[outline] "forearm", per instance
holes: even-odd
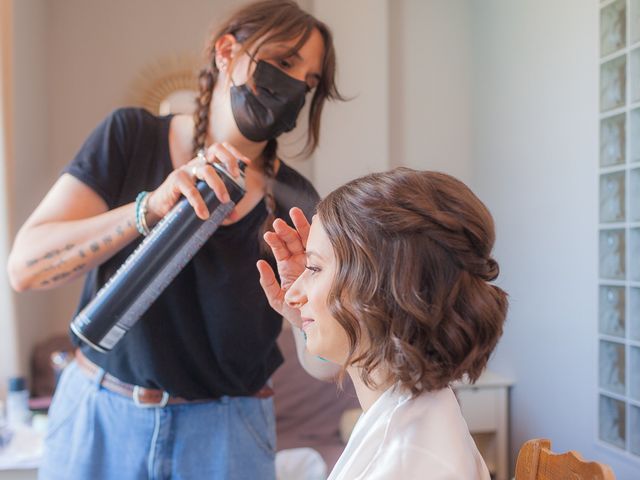
[[[71,281],[106,261],[139,235],[135,226],[135,208],[133,203],[89,218],[45,223],[33,226],[25,225],[17,235],[8,263],[9,276],[12,286],[18,291],[51,289]]]
[[[336,377],[340,369],[340,366],[331,362],[319,358],[309,353],[307,349],[303,331],[293,325],[291,329],[294,337],[298,359],[301,365],[309,375],[320,380],[327,381],[333,381]]]

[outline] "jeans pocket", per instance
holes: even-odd
[[[252,436],[254,440],[264,451],[270,455],[274,455],[276,447],[275,422],[272,399],[261,399],[249,397],[239,397],[232,401],[240,418],[241,418],[247,432]]]
[[[52,400],[48,413],[48,421],[46,438],[49,439],[78,413],[81,402],[85,399],[92,389],[93,385],[91,381],[85,377],[78,369],[76,364],[72,363],[63,371]]]

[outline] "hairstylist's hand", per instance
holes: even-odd
[[[260,283],[272,308],[297,327],[301,327],[301,318],[299,310],[288,306],[284,300],[286,291],[304,271],[306,262],[305,251],[310,225],[300,208],[294,208],[289,212],[296,229],[289,227],[286,222],[281,219],[276,219],[273,224],[275,232],[266,232],[264,239],[271,248],[277,263],[278,272],[281,282],[280,286],[271,267],[266,261],[260,260],[257,264],[260,275]]]
[[[181,196],[185,197],[201,219],[206,220],[209,216],[209,212],[203,199],[195,185],[198,180],[204,180],[214,192],[219,200],[224,203],[228,202],[230,198],[224,183],[212,165],[215,162],[221,162],[232,176],[236,177],[240,174],[236,159],[240,159],[247,163],[252,161],[230,144],[226,143],[216,143],[207,149],[204,158],[196,157],[184,165],[175,169],[158,188],[149,194],[147,221],[151,226],[167,214]]]

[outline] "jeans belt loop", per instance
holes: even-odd
[[[168,402],[169,398],[168,392],[164,391],[162,393],[162,397],[159,402],[151,403],[153,402],[141,402],[139,395],[142,387],[137,385],[133,387],[132,397],[134,402],[137,407],[142,408],[162,408],[166,406]]]
[[[105,376],[106,372],[105,370],[99,367],[98,367],[94,375],[93,382],[96,388],[99,389]]]

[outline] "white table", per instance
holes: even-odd
[[[37,479],[37,466],[39,465],[42,453],[42,445],[44,434],[41,432],[32,428],[25,427],[16,431],[10,444],[0,451],[0,480],[33,480]]]
[[[509,425],[509,388],[514,384],[512,380],[486,370],[473,386],[463,380],[452,385],[461,406],[462,412],[471,433],[492,475],[494,475],[496,480],[509,480],[509,447],[508,443]]]

